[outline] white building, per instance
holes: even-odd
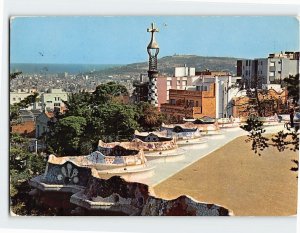
[[[175,67],[174,77],[184,77],[195,76],[195,68],[193,67],[187,67],[186,65],[183,67]]]
[[[269,54],[268,58],[260,58],[252,60],[237,60],[237,75],[242,77],[243,80],[247,87],[255,87],[255,83],[257,79],[259,89],[264,84],[273,84],[281,81],[285,78],[289,77],[289,75],[295,75],[299,73],[299,52],[286,52],[284,53],[282,52],[277,54]]]
[[[20,102],[26,98],[27,97],[34,94],[36,91],[36,89],[18,89],[18,90],[11,92],[10,93],[10,105],[12,105]],[[38,100],[37,102],[30,105],[27,109],[28,110],[40,110],[42,107],[42,105],[40,101],[38,96]]]
[[[68,95],[69,93],[64,91],[61,89],[49,89],[47,92],[43,93],[43,92],[38,94],[40,95],[37,97],[37,101],[29,106],[26,110],[41,110],[52,111],[56,108],[63,109],[66,105],[62,102],[68,100]],[[10,92],[10,104],[12,105],[16,103],[18,103],[23,100],[30,95],[32,95],[37,91],[34,89],[19,90],[21,89],[18,90],[13,92]]]
[[[36,118],[36,134],[36,138],[38,138],[48,131],[49,125],[48,127],[48,122],[53,121],[55,122],[54,113],[44,112],[43,112],[38,116]]]
[[[241,80],[241,77],[223,76],[219,76],[221,77],[216,77],[216,93],[216,117],[219,118],[228,117],[233,115],[233,104],[232,102],[233,98],[237,97],[246,96],[246,90],[241,90],[239,84]]]
[[[65,107],[65,104],[62,102],[68,100],[68,92],[66,92],[61,89],[49,89],[49,90],[41,95],[41,101],[45,110],[47,111],[51,111],[55,109],[53,108],[57,108],[61,109]]]

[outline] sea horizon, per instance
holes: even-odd
[[[18,72],[20,71],[25,74],[51,74],[62,73],[66,72],[70,74],[76,74],[89,72],[93,71],[97,71],[104,70],[110,68],[126,65],[127,64],[88,64],[68,63],[10,63],[10,72]]]

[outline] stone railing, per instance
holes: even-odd
[[[53,198],[55,191],[59,197],[65,192],[71,193],[69,201],[74,205],[82,211],[82,215],[87,215],[90,211],[97,216],[98,212],[101,216],[106,211],[129,215],[156,216],[226,216],[233,215],[232,211],[219,205],[199,202],[187,196],[181,196],[172,200],[166,200],[155,196],[154,192],[150,189],[148,185],[136,182],[128,182],[118,176],[114,176],[106,180],[98,177],[98,173],[95,169],[79,166],[69,161],[62,164],[48,163],[45,174],[31,179],[29,183],[32,187],[36,188],[34,194],[38,198],[44,195],[47,196],[47,192],[51,192]]]

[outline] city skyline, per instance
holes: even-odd
[[[296,17],[282,16],[262,16],[258,17],[250,16],[173,16],[165,17],[157,16],[153,17],[137,16],[116,17],[84,16],[61,16],[57,17],[16,17],[11,19],[10,38],[10,63],[43,63],[66,64],[125,64],[146,61],[147,57],[146,47],[149,42],[150,36],[147,30],[151,22],[155,23],[160,31],[156,37],[161,48],[159,57],[169,56],[174,54],[225,57],[250,58],[266,57],[270,53],[274,52],[299,50],[299,25]]]

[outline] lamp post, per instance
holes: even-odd
[[[148,102],[156,107],[158,106],[157,84],[158,71],[157,70],[157,56],[159,52],[159,46],[155,39],[155,37],[154,33],[159,31],[155,26],[153,22],[150,29],[149,27],[146,31],[151,33],[151,40],[147,47],[147,51],[149,56],[149,64],[148,75],[149,79],[148,94]]]
[[[35,153],[37,156],[38,152],[38,139],[35,139]]]

